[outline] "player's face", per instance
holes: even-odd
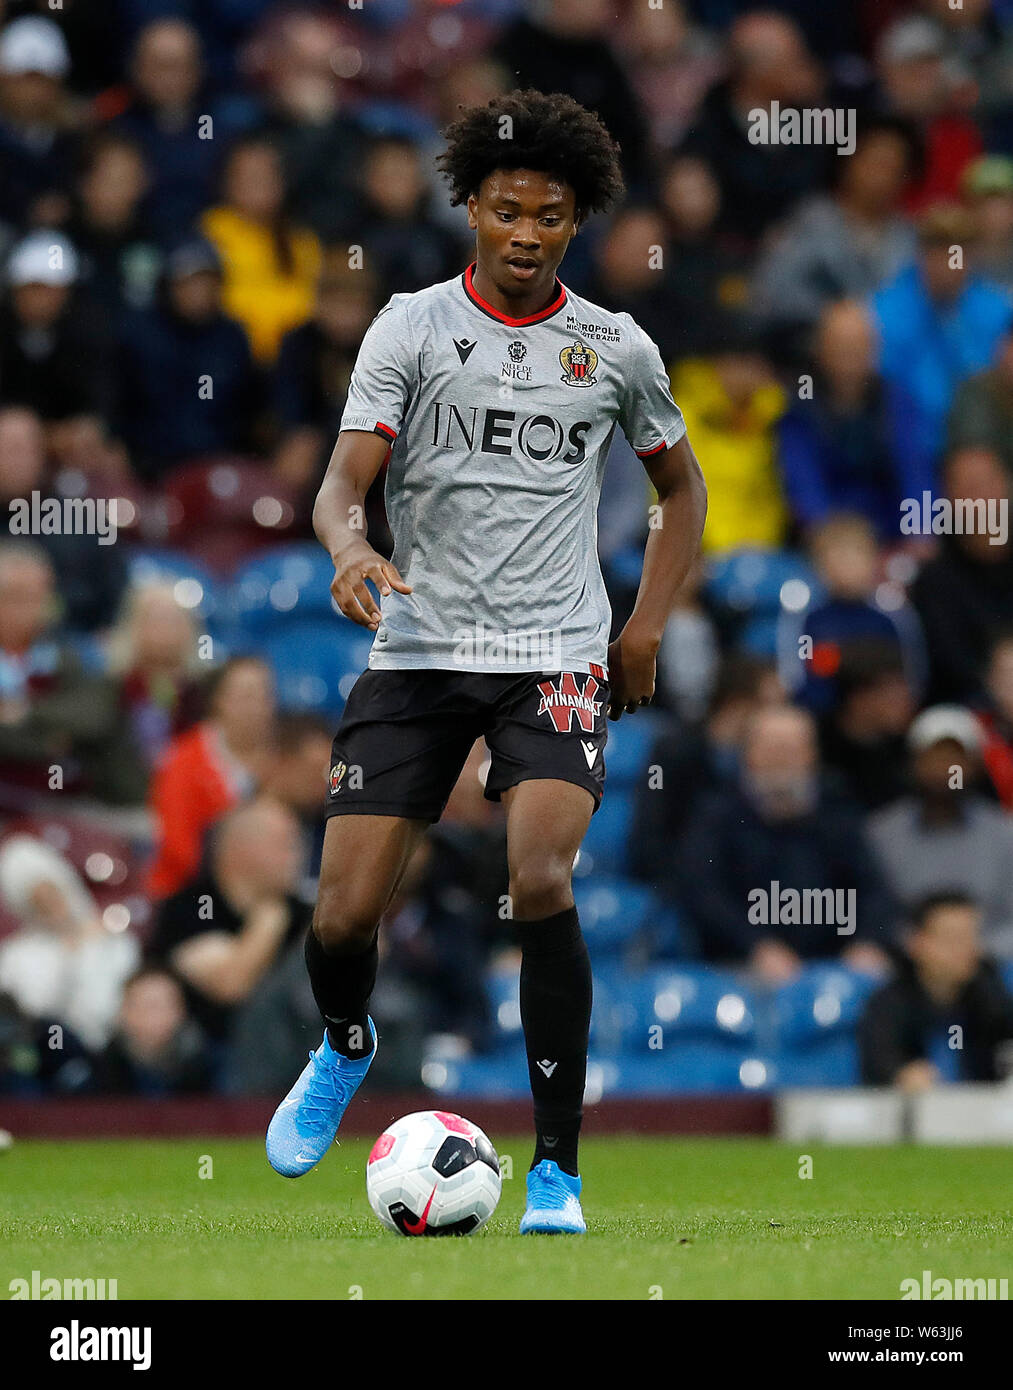
[[[484,180],[478,193],[468,199],[469,226],[477,232],[478,263],[504,296],[530,298],[551,289],[556,271],[577,228],[574,190],[567,184],[545,173],[522,170],[496,171]]]

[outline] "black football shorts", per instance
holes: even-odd
[[[609,688],[605,676],[564,672],[478,673],[431,669],[365,670],[351,690],[332,746],[325,814],[377,814],[438,821],[476,739],[484,736],[492,758],[485,790],[486,799],[499,800],[503,791],[524,780],[552,778],[584,786],[593,794],[596,811],[603,791]]]

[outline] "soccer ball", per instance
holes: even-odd
[[[497,1156],[487,1136],[475,1125],[458,1115],[440,1111],[411,1113],[392,1124],[378,1138],[367,1160],[366,1179],[367,1195],[373,1211],[386,1227],[405,1236],[468,1235],[479,1229],[493,1214],[500,1198],[502,1182]]]

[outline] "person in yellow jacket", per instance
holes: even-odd
[[[222,204],[207,210],[202,219],[202,230],[219,251],[224,269],[223,303],[227,312],[244,324],[255,359],[264,366],[275,362],[283,335],[308,319],[313,309],[315,286],[321,263],[321,247],[314,232],[290,224],[285,212],[285,188],[279,152],[268,139],[251,137],[236,142],[226,160]]]
[[[744,547],[777,548],[785,538],[788,516],[777,465],[775,425],[787,407],[786,395],[774,378],[765,358],[746,340],[737,343],[734,333],[710,356],[681,359],[670,370],[672,392],[685,417],[688,432],[701,459],[705,460],[710,502],[702,544],[703,551],[713,554]]]

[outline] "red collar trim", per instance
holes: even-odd
[[[493,307],[476,292],[473,285],[473,278],[475,267],[474,263],[465,270],[462,280],[464,291],[471,302],[485,314],[499,322],[512,327],[521,327],[540,322],[557,313],[565,304],[567,297],[567,291],[557,277],[555,282],[559,292],[550,304],[543,310],[535,314],[520,318],[509,317]]]

